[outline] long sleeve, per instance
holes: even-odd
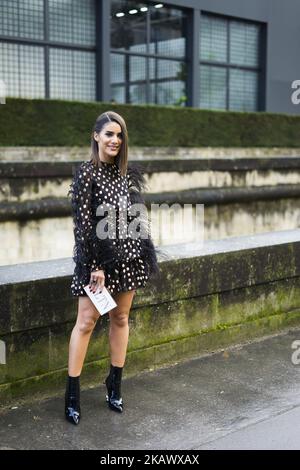
[[[71,200],[73,220],[74,237],[75,243],[73,251],[73,257],[76,267],[75,269],[78,277],[84,278],[87,283],[91,272],[92,271],[104,268],[96,262],[95,251],[93,247],[93,233],[92,206],[91,202],[92,198],[92,178],[91,169],[85,161],[78,168],[75,173],[68,195],[71,195]]]
[[[159,269],[157,255],[163,255],[163,251],[159,248],[154,246],[151,236],[151,222],[146,209],[146,214],[140,214],[139,220],[142,227],[140,232],[147,236],[140,238],[142,249],[142,256],[146,264],[148,265],[150,273],[154,275],[159,273]],[[129,196],[131,204],[141,204],[145,205],[145,201],[142,193],[146,188],[146,180],[143,174],[143,170],[140,165],[136,165],[129,164],[127,170],[127,180]]]

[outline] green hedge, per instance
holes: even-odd
[[[181,146],[185,147],[198,146],[253,147],[300,147],[300,116],[295,116],[284,114],[258,113],[247,113],[203,110],[186,107],[182,107],[147,105],[127,105],[107,103],[87,102],[74,102],[58,100],[31,100],[8,98],[5,105],[0,105],[0,145],[5,146],[82,146],[89,145],[91,129],[97,116],[104,111],[113,110],[121,114],[126,120],[129,133],[129,144],[139,146]]]

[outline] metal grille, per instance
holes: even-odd
[[[202,65],[200,68],[200,107],[208,109],[226,109],[226,95],[227,91],[226,76],[226,69],[221,67],[210,66]]]
[[[201,22],[200,37],[200,59],[202,60],[218,62],[227,62],[227,21],[223,19],[205,16],[204,15]]]
[[[259,67],[259,28],[257,25],[245,24],[234,21],[230,21],[230,63],[245,66]]]
[[[121,54],[111,54],[111,88],[112,100],[116,102],[122,103],[126,103],[125,86],[125,56]]]
[[[129,59],[130,68],[129,69],[129,78],[130,82],[136,81],[139,80],[146,80],[146,63],[147,59],[145,57],[131,56],[127,59]]]
[[[7,96],[13,96],[20,97],[19,80],[19,46],[14,44],[0,43],[0,79],[4,81],[6,85],[6,92]]]
[[[0,35],[13,36],[20,38],[44,39],[44,0],[0,0]]]
[[[35,0],[0,0],[0,36],[4,36],[0,44],[0,77],[5,83],[8,96],[23,97],[46,97],[55,98],[85,100],[96,100],[96,67],[95,63],[96,25],[96,17],[95,0]],[[49,25],[44,25],[44,17],[49,17]],[[49,55],[46,53],[49,46]]]
[[[119,83],[124,83],[125,81],[125,56],[121,54],[111,54],[111,82],[112,84]]]
[[[42,98],[45,96],[44,79],[44,51],[42,47],[37,46],[13,44],[9,43],[0,43],[0,77],[5,83],[7,96],[31,98]]]
[[[258,73],[253,71],[248,71],[238,70],[230,69],[229,92],[229,109],[233,110],[244,111],[255,111],[257,108],[258,84]]]
[[[49,0],[49,24],[50,40],[73,44],[94,46],[96,42],[95,23],[95,4],[94,0],[69,0],[65,1],[57,0]]]
[[[85,100],[90,101],[95,100],[95,92],[96,88],[95,79],[95,68],[96,66],[95,53],[90,52],[62,49],[50,48],[50,98],[62,98],[76,100]]]
[[[261,73],[260,64],[260,51],[261,25],[244,21],[240,21],[203,14],[201,18],[200,45],[200,96],[199,103],[201,108],[218,109],[228,109],[244,111],[256,111],[259,106],[258,98]]]

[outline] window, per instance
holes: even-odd
[[[95,17],[95,9],[94,0],[49,0],[49,20],[50,40],[55,41],[72,44],[78,44],[82,45],[95,46],[96,40]]]
[[[9,96],[29,98],[43,98],[45,94],[44,67],[44,51],[42,47],[36,46],[8,43],[4,42],[0,44],[0,77],[4,82],[6,86],[6,95]]]
[[[95,92],[96,92],[95,73],[95,54],[91,52],[73,50],[50,48],[50,97],[65,99],[75,100],[92,101],[96,99]]]
[[[1,0],[0,5],[0,36],[12,37],[11,41],[0,42],[0,79],[3,80],[6,86],[6,95],[11,96],[29,98],[43,98],[45,94],[44,55],[44,48],[36,45],[29,45],[18,42],[14,42],[12,38],[23,39],[30,39],[34,40],[43,39],[44,31],[44,23],[43,0]]]
[[[184,10],[169,7],[161,4],[160,9],[148,2],[138,2],[129,0],[113,0],[111,11],[111,89],[112,99],[117,102],[134,104],[149,103],[172,105],[180,105],[185,104],[186,96],[186,16]]]
[[[234,20],[202,13],[200,25],[200,94],[199,104],[201,108],[216,109],[225,109],[241,111],[257,111],[260,107],[259,98],[259,90],[262,74],[260,55],[261,47],[262,28],[260,24]]]
[[[96,21],[95,0],[47,0],[0,0],[0,78],[5,83],[7,96],[30,98],[56,98],[78,100],[96,100]],[[45,16],[49,18],[49,24],[45,26],[44,21]]]
[[[0,35],[7,36],[12,36],[21,38],[42,39],[44,38],[44,0],[1,0],[0,5]]]

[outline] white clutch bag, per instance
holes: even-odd
[[[89,288],[89,284],[84,287],[85,291],[95,306],[101,316],[108,312],[112,309],[118,305],[116,303],[105,286],[101,291],[100,291],[99,287],[95,293],[91,292]]]

